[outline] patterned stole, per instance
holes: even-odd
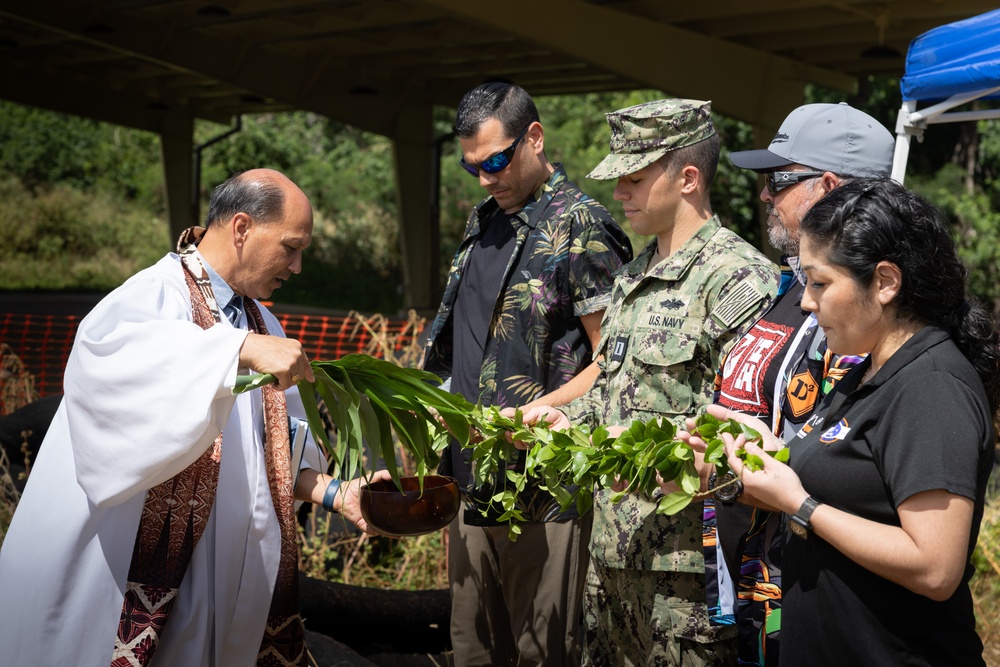
[[[111,667],[146,667],[152,659],[195,547],[203,533],[214,504],[220,466],[222,437],[221,433],[202,456],[182,472],[148,491],[135,541]],[[284,393],[269,385],[264,388],[263,401],[265,420],[265,461],[270,491],[281,529],[281,554],[278,577],[257,661],[258,665],[308,666],[303,624],[298,613],[297,545],[289,445],[288,423]],[[222,321],[207,272],[193,251],[204,232],[204,228],[190,228],[180,236],[178,250],[191,296],[194,323],[206,329]],[[267,334],[259,309],[252,300],[243,298],[253,331]]]
[[[272,502],[280,524],[281,548],[278,576],[257,661],[258,666],[309,666],[308,655],[305,647],[303,622],[299,614],[298,591],[298,548],[288,422],[284,392],[271,385],[262,387],[265,422],[265,461]],[[251,330],[257,333],[267,335],[267,329],[257,304],[251,299],[244,297],[243,303]]]

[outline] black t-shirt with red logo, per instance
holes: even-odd
[[[816,325],[812,321],[804,327],[810,313],[801,309],[801,285],[795,284],[776,299],[771,309],[736,343],[727,356],[721,374],[717,402],[730,409],[758,416],[772,427],[775,401],[781,407],[782,431],[793,435],[810,415],[820,394],[820,383],[823,371],[823,361],[812,347]],[[781,377],[789,378],[787,383],[778,383]],[[787,354],[794,348],[795,353]]]

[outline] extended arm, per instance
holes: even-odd
[[[814,532],[863,567],[912,591],[938,601],[946,600],[953,594],[961,580],[966,561],[973,509],[973,500],[942,490],[932,490],[913,495],[898,507],[901,527],[880,524],[825,505],[818,507],[812,517]]]
[[[356,525],[363,531],[372,534],[377,534],[375,530],[370,529],[362,516],[360,509],[360,487],[371,481],[391,478],[387,470],[379,470],[374,473],[370,480],[359,478],[347,482],[343,482],[334,498],[333,510],[341,514]],[[327,488],[333,477],[305,467],[300,473],[295,488],[295,499],[314,503],[318,505],[322,504]]]
[[[909,590],[937,601],[946,600],[953,594],[961,580],[965,566],[974,505],[970,499],[939,489],[918,493],[904,500],[897,509],[901,526],[891,526],[857,516],[822,503],[812,514],[811,521],[815,533],[859,565]],[[725,433],[730,464],[737,474],[742,473],[743,485],[756,497],[788,514],[794,514],[809,495],[791,468],[765,455],[753,444],[745,444],[748,453],[760,455],[764,462],[764,469],[756,472],[744,469],[734,450],[743,444],[742,436],[735,441]]]
[[[599,374],[599,365],[594,361],[561,387],[528,403],[524,407],[539,405],[559,406],[568,403],[582,395],[592,387]],[[580,319],[589,339],[591,350],[597,349],[600,340],[600,327],[604,312],[603,310],[581,316]]]

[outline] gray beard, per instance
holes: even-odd
[[[797,256],[799,253],[799,244],[798,239],[793,238],[781,221],[779,216],[775,212],[772,205],[767,205],[768,223],[768,235],[769,243],[777,250],[784,255]]]

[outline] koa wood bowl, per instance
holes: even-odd
[[[423,490],[421,494],[419,478],[412,476],[399,478],[404,492],[401,493],[392,480],[376,480],[361,488],[359,497],[361,513],[367,524],[382,534],[398,537],[419,535],[434,532],[448,525],[456,516],[460,506],[460,495],[457,481],[451,477],[428,475],[423,478]]]

